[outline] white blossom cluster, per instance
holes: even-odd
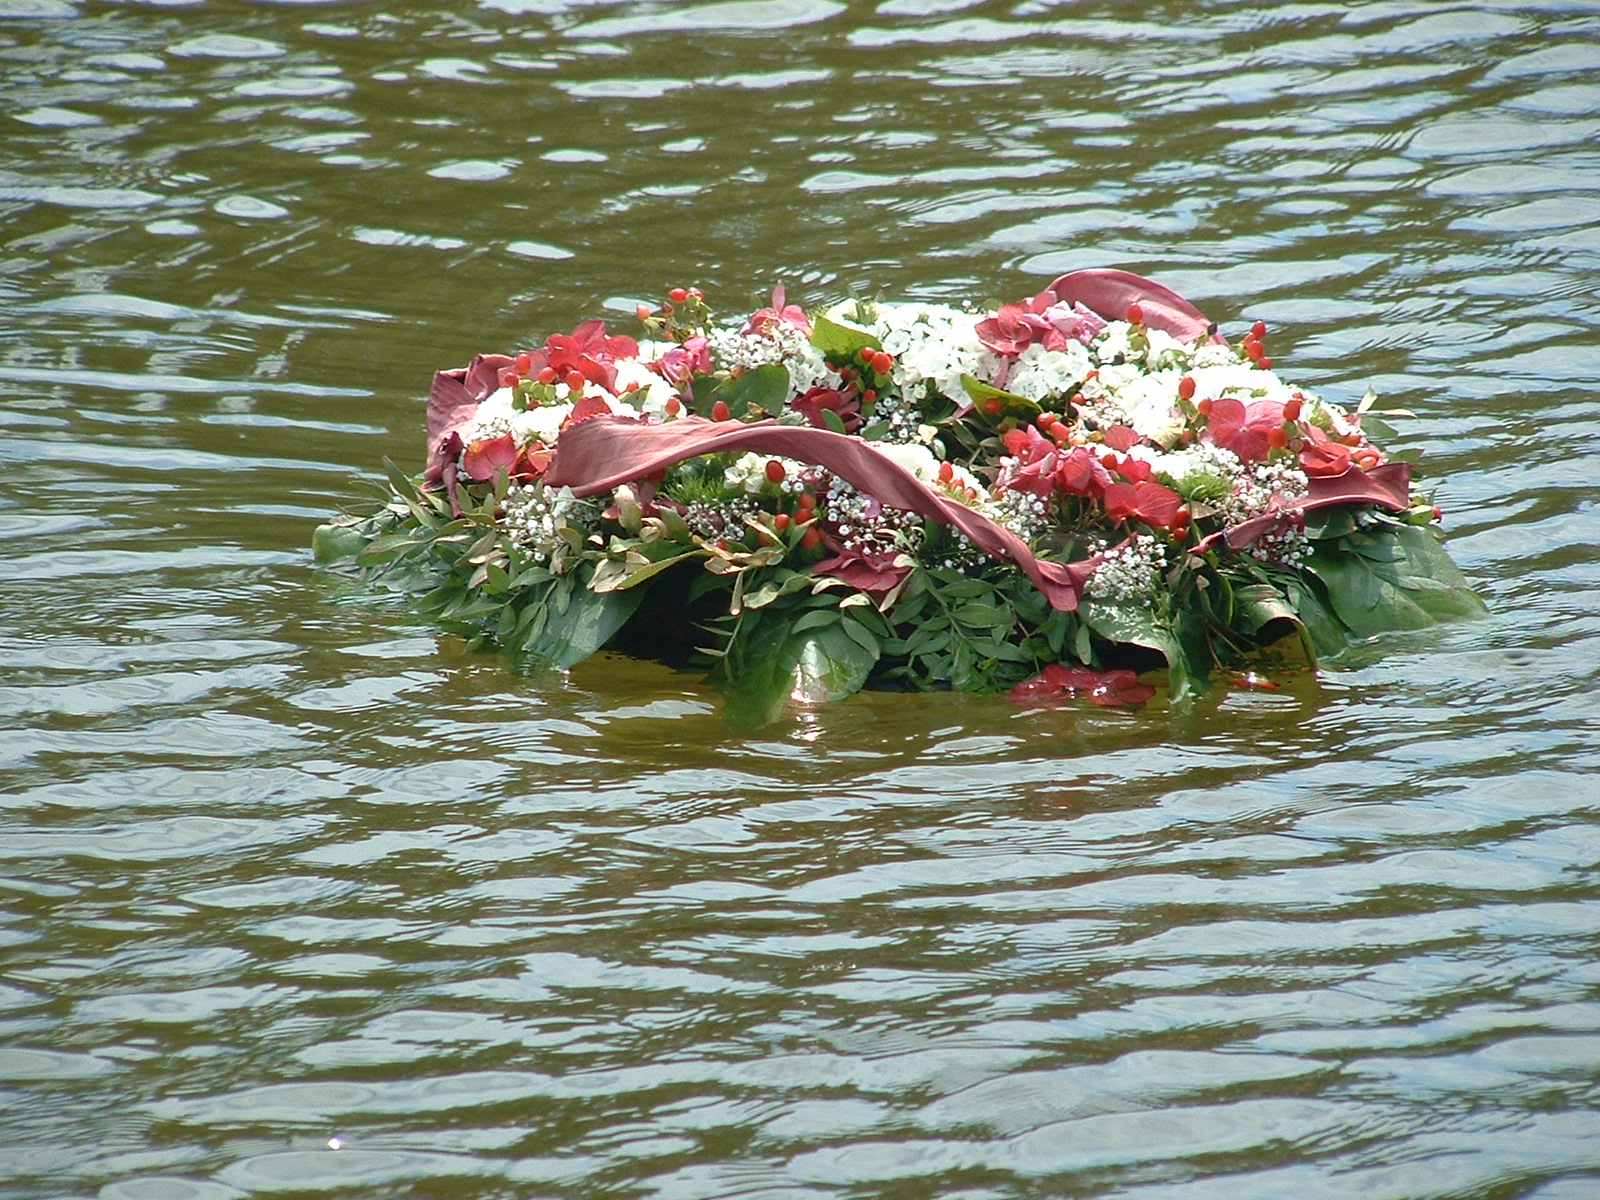
[[[1079,341],[1069,340],[1063,350],[1046,350],[1039,342],[1029,346],[1017,357],[1006,379],[1005,390],[1038,402],[1054,397],[1069,395],[1076,390],[1091,368],[1090,352]]]
[[[1049,524],[1049,505],[1045,498],[1020,490],[1008,490],[998,497],[990,514],[997,523],[1025,541],[1030,541],[1044,532]]]
[[[782,321],[771,321],[762,333],[747,333],[732,329],[716,329],[706,332],[707,347],[718,368],[725,370],[748,369],[768,364],[781,364],[789,371],[791,389],[798,395],[816,386],[837,386],[839,379],[805,333]]]
[[[1138,534],[1121,547],[1111,550],[1089,578],[1085,590],[1091,598],[1109,601],[1130,601],[1147,600],[1157,593],[1166,563],[1166,545],[1151,534]]]
[[[930,382],[936,391],[959,402],[967,396],[961,378],[964,373],[982,379],[994,379],[1001,362],[978,338],[976,328],[980,317],[958,308],[939,304],[879,304],[874,306],[872,323],[864,327],[895,360],[889,376],[893,385],[906,400],[921,396]],[[832,318],[849,324],[848,314],[854,307],[854,301],[829,313]],[[916,421],[905,420],[901,423],[914,430]]]
[[[899,551],[914,552],[920,546],[923,534],[923,518],[917,514],[887,506],[839,477],[824,473],[820,481],[820,500],[834,534],[845,549],[876,556],[890,555]]]
[[[1313,551],[1312,544],[1306,534],[1302,512],[1298,510],[1285,510],[1282,520],[1260,535],[1247,548],[1247,553],[1260,562],[1298,568]]]
[[[596,515],[594,505],[575,497],[570,488],[552,489],[536,482],[511,487],[503,502],[500,523],[515,543],[530,551],[535,561],[559,574],[575,561],[570,542],[560,534],[563,528],[575,528],[585,532],[594,526]]]
[[[743,519],[747,515],[753,516],[760,511],[760,504],[753,496],[733,498],[716,503],[696,503],[688,505],[683,518],[691,533],[705,540],[713,540],[725,537],[736,539],[743,536],[746,530]]]

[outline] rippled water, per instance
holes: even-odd
[[[179,5],[0,0],[0,896],[0,1195],[162,1200],[293,1193],[388,1196],[1388,1198],[1600,1196],[1599,470],[1591,447],[1600,430],[1600,9],[1590,2],[1151,3],[500,0],[393,10],[368,4]],[[430,373],[697,281],[730,312],[782,281],[807,303],[882,287],[889,296],[1014,298],[1070,267],[1113,264],[1159,276],[1233,330],[1265,318],[1284,373],[1349,401],[1368,385],[1415,414],[1399,440],[1425,449],[1457,558],[1494,605],[1490,621],[1393,639],[1267,692],[1224,687],[1190,710],[1020,712],[990,698],[866,695],[753,738],[729,733],[696,676],[605,656],[560,679],[525,679],[310,565],[309,530],[390,458],[415,466]]]

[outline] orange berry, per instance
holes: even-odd
[[[1190,400],[1194,396],[1196,389],[1196,382],[1192,377],[1186,375],[1179,380],[1178,387],[1178,394],[1181,399],[1186,400]]]
[[[1302,401],[1298,398],[1291,398],[1289,401],[1285,402],[1283,412],[1285,420],[1290,421],[1297,421],[1300,417],[1303,408]]]
[[[822,537],[821,531],[813,525],[805,531],[800,540],[800,546],[806,550],[814,550],[821,543]]]
[[[1144,315],[1142,307],[1139,303],[1135,302],[1128,305],[1126,316],[1128,323],[1135,325],[1142,325],[1144,320]]]
[[[723,400],[718,400],[714,402],[711,411],[711,417],[713,421],[720,422],[724,422],[730,420],[731,414],[728,405]]]

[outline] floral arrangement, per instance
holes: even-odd
[[[930,303],[845,302],[807,313],[776,290],[770,305],[733,324],[716,324],[699,289],[675,288],[662,305],[637,310],[648,340],[612,335],[596,320],[517,354],[489,354],[437,376],[429,399],[427,464],[420,478],[389,469],[391,490],[375,510],[346,514],[316,531],[320,559],[347,563],[406,592],[436,622],[531,662],[566,669],[619,637],[656,645],[687,638],[723,685],[734,721],[759,725],[793,702],[833,701],[868,685],[1003,692],[1030,704],[1080,696],[1105,705],[1140,705],[1155,692],[1136,672],[1164,661],[1175,702],[1199,692],[1213,672],[1274,646],[1297,645],[1310,662],[1374,634],[1475,614],[1483,607],[1438,543],[1438,508],[1412,488],[1411,465],[1370,440],[1390,434],[1367,398],[1346,408],[1287,383],[1274,372],[1261,322],[1231,343],[1193,306],[1160,284],[1117,270],[1068,273],[1033,298],[990,311]]]

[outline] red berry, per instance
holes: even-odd
[[[1133,302],[1128,305],[1126,316],[1128,323],[1135,325],[1142,325],[1144,320],[1144,315],[1142,307],[1139,303]]]
[[[800,539],[800,546],[806,550],[813,550],[821,543],[822,535],[819,529],[814,526],[807,529]]]
[[[775,515],[773,519],[773,525],[776,530],[780,532],[787,530],[791,523],[791,519],[789,514],[780,512]]]
[[[537,377],[539,383],[543,385],[550,385],[555,382],[557,375],[553,368],[547,366],[541,369]]]
[[[635,311],[637,319],[643,322],[649,321],[654,316],[653,311],[648,305],[638,304]]]
[[[1190,511],[1187,506],[1180,506],[1175,512],[1170,526],[1174,532],[1179,532],[1187,528],[1191,518]]]
[[[718,422],[724,422],[730,419],[731,414],[728,405],[723,400],[716,400],[712,406],[711,413],[712,420]]]
[[[1267,327],[1263,321],[1257,320],[1252,325],[1250,331],[1253,338],[1258,341],[1264,339],[1267,333]]]
[[[573,370],[567,374],[564,381],[569,391],[575,394],[582,393],[587,382],[581,371]]]
[[[767,479],[773,483],[780,483],[785,479],[787,472],[783,463],[775,458],[767,462],[765,466],[765,472]]]
[[[668,298],[675,303],[684,303],[688,298],[689,293],[685,288],[677,287],[668,291]]]
[[[1196,406],[1198,413],[1202,416],[1209,416],[1213,408],[1214,402],[1211,398],[1204,398],[1198,402]]]
[[[1281,449],[1287,445],[1287,434],[1282,426],[1278,426],[1269,430],[1267,434],[1267,441],[1270,448]]]
[[[942,462],[939,467],[938,472],[938,478],[941,483],[947,484],[951,482],[954,476],[954,469],[951,463],[947,462]]]
[[[1263,370],[1270,370],[1272,366],[1272,359],[1264,355],[1257,360],[1257,366]]]
[[[1107,452],[1101,456],[1101,464],[1109,470],[1113,470],[1117,468],[1120,461],[1114,453]]]
[[[698,302],[703,301],[705,298],[703,291],[697,287],[691,287],[688,290],[688,295]]]
[[[679,399],[675,396],[669,398],[664,405],[665,412],[670,416],[676,416],[682,411],[682,405]]]
[[[1186,375],[1179,380],[1178,387],[1178,394],[1181,399],[1186,400],[1190,400],[1194,396],[1196,389],[1196,382],[1192,377]]]
[[[532,356],[527,350],[516,354],[513,363],[513,368],[518,376],[525,377],[530,373],[532,365]]]
[[[1443,509],[1436,505],[1432,507],[1432,519],[1437,522],[1442,520],[1443,514]]]
[[[985,412],[991,416],[999,416],[1003,409],[1003,405],[1001,399],[997,397],[992,397],[985,401],[983,407]]]
[[[809,519],[808,515],[816,510],[816,496],[812,493],[807,491],[800,494],[797,501],[797,511],[801,516],[801,520]]]
[[[1303,407],[1302,402],[1298,397],[1289,399],[1283,406],[1283,413],[1285,420],[1293,422],[1299,420]]]
[[[1247,356],[1253,361],[1259,361],[1263,354],[1263,348],[1260,342],[1256,339],[1247,337],[1243,343],[1243,348]]]
[[[877,393],[875,389],[869,388],[862,393],[862,399],[863,403],[870,404],[874,403],[877,398]]]
[[[514,368],[502,368],[498,373],[498,381],[501,387],[514,387],[519,381],[519,376]]]
[[[874,364],[875,369],[879,374],[888,375],[893,367],[893,357],[886,352],[880,352],[876,358]]]
[[[875,350],[869,346],[864,346],[858,351],[857,356],[861,363],[865,365],[871,365],[875,360]]]

